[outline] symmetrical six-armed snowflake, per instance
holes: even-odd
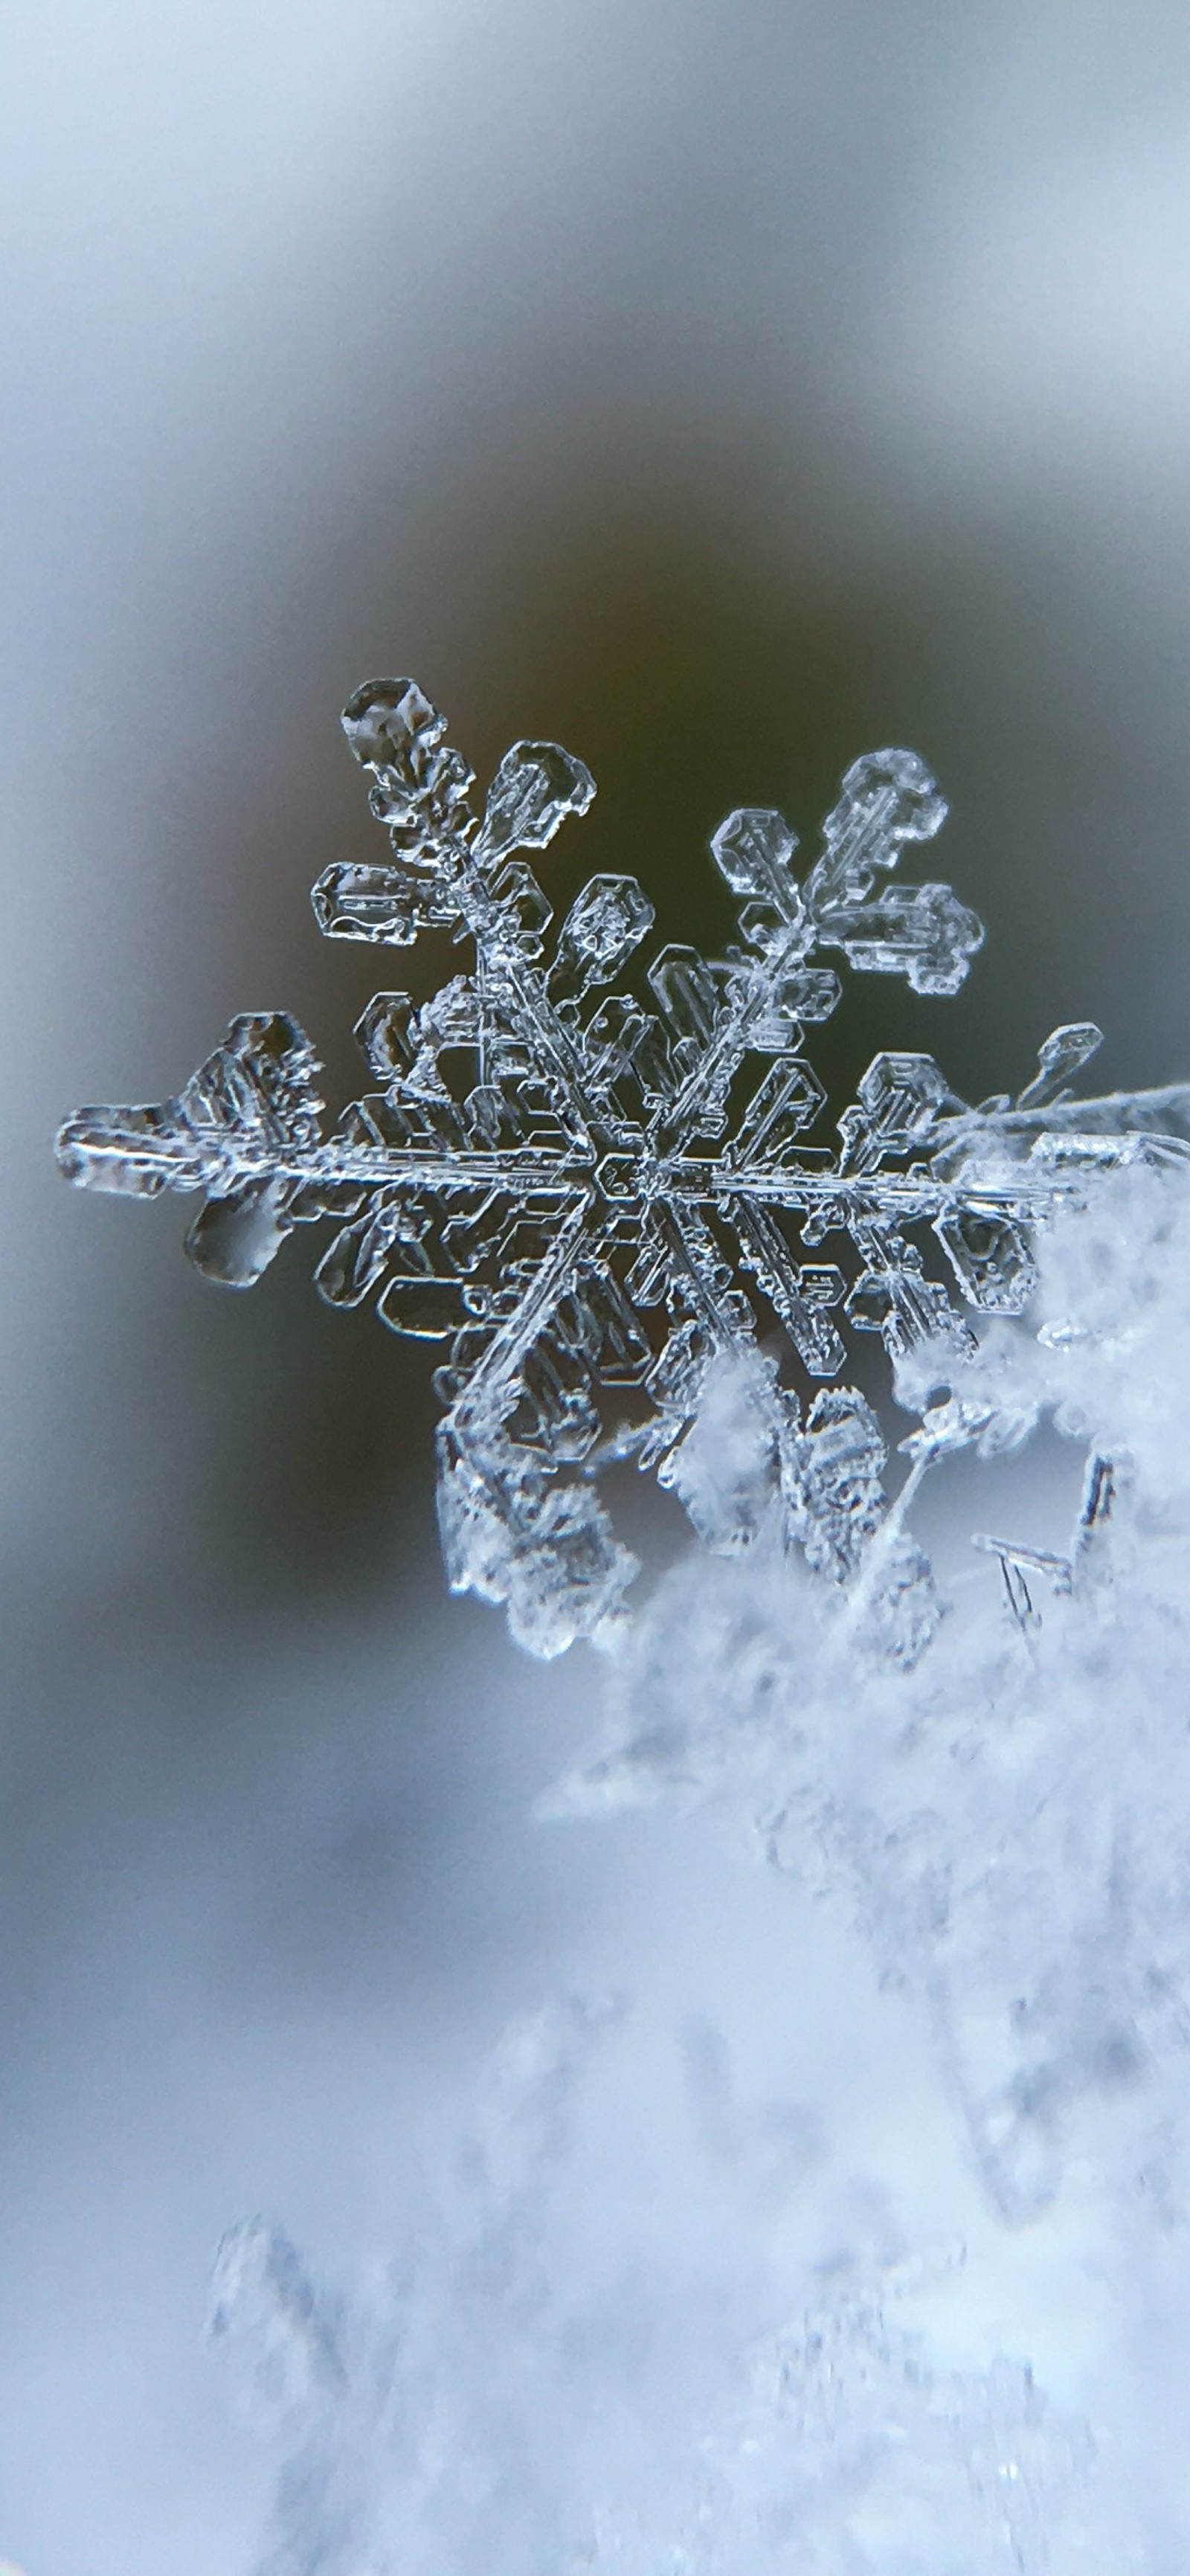
[[[901,973],[920,995],[956,993],[984,934],[946,885],[888,886],[905,844],[931,838],[947,809],[922,761],[904,750],[867,754],[846,773],[816,866],[798,883],[794,836],[777,812],[734,811],[712,838],[714,862],[742,904],[740,944],[720,963],[671,945],[648,968],[649,1003],[612,985],[652,926],[654,910],[634,877],[592,877],[541,963],[552,910],[525,857],[590,804],[595,785],[582,763],[552,743],[518,742],[502,760],[480,819],[470,805],[473,773],[416,683],[380,680],[357,691],[342,720],[394,852],[383,865],[333,865],[313,888],[318,925],[332,937],[407,948],[430,925],[473,943],[475,964],[418,1009],[405,993],[377,994],[356,1032],[378,1085],[323,1139],[315,1053],[286,1013],[243,1015],[179,1095],[157,1107],[83,1109],[60,1131],[58,1157],[72,1180],[147,1197],[167,1188],[206,1193],[186,1250],[209,1277],[252,1285],[296,1223],[330,1216],[340,1225],[315,1274],[325,1299],[352,1306],[372,1295],[393,1331],[442,1342],[441,1519],[450,1583],[505,1602],[518,1640],[547,1656],[608,1621],[636,1567],[616,1541],[593,1480],[609,1461],[633,1457],[675,1488],[712,1545],[739,1546],[776,1513],[815,1571],[861,1589],[884,1516],[884,1444],[870,1407],[852,1388],[820,1392],[805,1412],[768,1358],[751,1369],[758,1435],[738,1473],[700,1471],[698,1413],[721,1371],[778,1321],[810,1379],[836,1380],[846,1355],[834,1317],[882,1336],[894,1360],[923,1345],[958,1356],[972,1333],[912,1233],[932,1229],[965,1304],[979,1314],[1020,1313],[1033,1289],[1030,1227],[1106,1162],[1185,1154],[1172,1094],[1127,1094],[1074,1104],[1063,1088],[1100,1042],[1086,1024],[1056,1030],[1025,1093],[968,1109],[926,1055],[877,1055],[840,1120],[841,1152],[803,1141],[826,1104],[801,1040],[841,999],[825,949],[860,970]],[[987,1431],[987,1414],[936,1402],[907,1446],[919,1463]],[[882,1578],[907,1605],[924,1570],[911,1550],[888,1548]],[[921,1601],[889,1641],[910,1654],[929,1619]],[[833,1236],[849,1271],[812,1257]]]

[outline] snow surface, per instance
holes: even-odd
[[[483,2077],[469,2129],[388,2266],[336,2288],[307,2270],[280,2228],[257,2220],[231,2231],[219,2260],[211,2326],[279,2463],[260,2576],[438,2571],[513,2576],[595,2567],[739,2576],[783,2569],[959,2576],[975,2570],[1166,2570],[1185,2563],[1190,2505],[1176,2394],[1185,2366],[1186,2043],[1190,2033],[1190,1759],[1184,1685],[1190,1534],[1190,1385],[1178,1368],[1190,1261],[1190,1212],[1179,1176],[1131,1171],[1042,1236],[1039,1296],[1027,1321],[997,1323],[952,1384],[952,1400],[1038,1422],[1114,1461],[1114,1506],[1063,1579],[1011,1598],[986,1550],[956,1579],[936,1639],[910,1671],[880,1652],[839,1589],[816,1581],[781,1549],[778,1518],[730,1560],[691,1555],[666,1576],[618,1661],[604,1741],[543,1803],[543,1821],[642,1804],[704,1805],[822,1917],[825,1935],[860,1927],[883,2008],[929,2033],[934,2077],[891,2193],[851,2176],[830,2224],[830,2103],[785,2095],[740,2101],[728,2041],[710,2013],[686,2023],[682,2098],[656,2136],[657,2071],[642,2062],[630,1993],[559,1997],[514,2018]],[[641,2230],[640,2172],[659,2160],[674,2207]],[[956,2154],[979,2187],[955,2236],[943,2176]],[[735,1428],[749,1421],[745,1371]]]

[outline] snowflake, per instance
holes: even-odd
[[[777,811],[737,809],[712,836],[714,864],[741,905],[738,943],[716,962],[683,945],[663,948],[637,989],[610,991],[653,926],[654,908],[633,876],[594,875],[571,907],[545,961],[552,909],[527,859],[591,803],[595,785],[583,763],[553,743],[518,742],[505,754],[479,816],[472,770],[416,682],[386,679],[359,689],[342,720],[393,854],[379,865],[334,864],[312,889],[317,923],[327,936],[404,949],[430,928],[471,944],[475,963],[418,1007],[405,991],[377,994],[356,1029],[376,1085],[324,1137],[313,1047],[289,1014],[245,1014],[177,1096],[153,1107],[84,1108],[60,1130],[58,1160],[73,1181],[150,1198],[167,1189],[205,1193],[185,1248],[205,1276],[250,1286],[297,1223],[332,1218],[338,1228],[314,1275],[323,1298],[347,1308],[371,1299],[392,1331],[441,1344],[440,1517],[450,1585],[505,1603],[518,1642],[544,1656],[606,1630],[637,1567],[615,1536],[595,1483],[601,1468],[631,1458],[677,1492],[708,1543],[733,1550],[774,1519],[824,1577],[881,1591],[902,1605],[887,1641],[907,1660],[930,1632],[925,1561],[891,1533],[880,1481],[885,1447],[870,1406],[853,1387],[826,1386],[805,1408],[760,1344],[780,1325],[795,1373],[834,1382],[846,1359],[840,1324],[881,1335],[894,1364],[920,1355],[927,1397],[974,1343],[967,1315],[1020,1315],[1035,1286],[1031,1231],[1104,1166],[1185,1155],[1168,1092],[1071,1101],[1065,1087],[1101,1042],[1086,1023],[1055,1030],[1025,1091],[968,1108],[925,1054],[877,1054],[838,1123],[842,1150],[805,1142],[827,1101],[801,1046],[842,998],[830,953],[859,971],[901,974],[920,995],[955,994],[984,932],[945,884],[889,885],[906,844],[932,839],[947,808],[922,760],[903,749],[866,754],[847,771],[810,874],[794,876],[795,836]],[[707,1405],[742,1351],[751,1354],[755,1438],[707,1472]],[[908,1443],[916,1474],[947,1448],[989,1438],[989,1418],[944,1395]],[[931,1236],[949,1265],[950,1285],[925,1265]],[[813,1258],[829,1236],[841,1263]]]

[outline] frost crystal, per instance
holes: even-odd
[[[841,999],[831,955],[862,972],[900,973],[920,995],[955,994],[984,933],[945,884],[890,885],[906,845],[934,837],[947,808],[923,762],[907,750],[869,753],[848,769],[809,875],[794,875],[795,837],[778,812],[738,809],[713,834],[714,863],[741,904],[738,941],[721,961],[668,945],[635,988],[612,990],[653,925],[653,907],[633,876],[593,876],[545,952],[553,910],[526,857],[590,804],[595,785],[582,762],[552,743],[520,742],[507,751],[479,814],[472,770],[414,681],[368,682],[350,701],[342,722],[392,849],[383,863],[331,865],[312,890],[316,918],[326,935],[400,949],[435,928],[471,945],[474,963],[419,1007],[405,991],[377,994],[356,1031],[376,1085],[324,1137],[313,1047],[287,1013],[244,1014],[179,1095],[157,1106],[83,1109],[61,1129],[58,1158],[70,1179],[147,1198],[167,1189],[205,1193],[186,1248],[204,1274],[235,1287],[254,1284],[296,1223],[331,1218],[338,1229],[314,1276],[330,1304],[374,1302],[391,1330],[441,1344],[440,1513],[451,1587],[506,1603],[514,1636],[541,1656],[608,1629],[636,1566],[615,1538],[594,1481],[604,1465],[631,1457],[674,1489],[711,1545],[734,1553],[777,1517],[816,1573],[856,1587],[857,1604],[897,1660],[912,1661],[933,1625],[927,1568],[885,1513],[880,1432],[862,1396],[837,1385],[804,1406],[769,1361],[751,1371],[755,1439],[728,1466],[707,1454],[714,1384],[778,1324],[801,1379],[835,1382],[846,1361],[841,1326],[880,1334],[895,1364],[918,1362],[925,1396],[976,1346],[969,1317],[1021,1314],[1035,1289],[1034,1230],[1106,1168],[1187,1157],[1190,1088],[1071,1101],[1065,1087],[1101,1042],[1089,1024],[1055,1031],[1026,1090],[968,1108],[927,1055],[878,1054],[838,1122],[841,1150],[805,1140],[827,1105],[802,1039]],[[916,1441],[915,1469],[989,1431],[960,1407],[935,1405]],[[1003,1544],[1005,1581],[1028,1597],[1021,1561]]]

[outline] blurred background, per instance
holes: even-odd
[[[79,1101],[157,1099],[180,1084],[239,1009],[291,1007],[316,1038],[336,1104],[359,1085],[350,1026],[384,971],[316,936],[306,889],[327,861],[377,847],[336,713],[364,676],[414,672],[483,776],[514,735],[555,736],[589,762],[600,798],[546,863],[567,898],[595,867],[638,872],[671,938],[723,935],[704,844],[731,805],[779,803],[805,839],[859,750],[906,741],[935,767],[954,808],[935,862],[989,934],[959,1004],[917,1004],[872,978],[836,1023],[840,1081],[879,1043],[929,1046],[969,1098],[1024,1081],[1047,1029],[1086,1016],[1107,1029],[1106,1082],[1189,1075],[1190,24],[1172,0],[901,0],[401,1],[68,0],[5,12],[2,50],[4,1047],[2,1988],[0,2542],[34,2576],[181,2576],[246,2567],[265,2473],[196,2340],[211,2250],[224,2224],[260,2205],[331,2250],[392,2242],[412,2159],[441,2151],[476,2062],[508,2011],[566,1979],[621,1971],[696,1920],[780,1979],[795,1931],[762,1887],[660,1825],[534,1829],[527,1808],[593,1723],[600,1673],[580,1654],[544,1671],[514,1656],[496,1615],[447,1600],[437,1558],[425,1355],[313,1297],[304,1236],[249,1299],[212,1291],[181,1261],[182,1203],[145,1210],[66,1192],[49,1156],[56,1122]],[[854,2043],[857,2122],[884,2042]],[[653,1970],[658,2038],[687,2005]],[[688,1941],[690,2009],[709,1957]]]

